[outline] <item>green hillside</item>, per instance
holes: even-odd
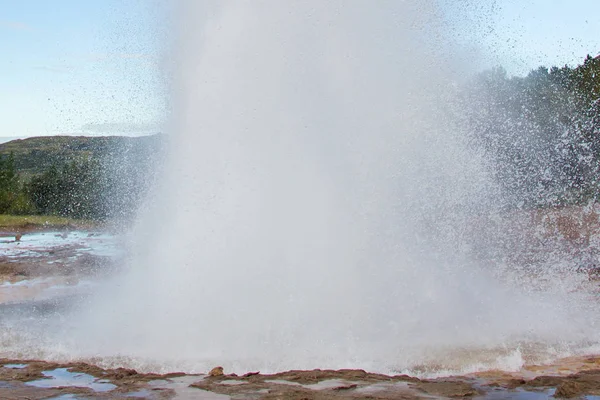
[[[23,177],[29,177],[43,172],[54,165],[61,165],[67,162],[89,159],[96,159],[124,157],[133,161],[145,162],[160,151],[162,140],[161,134],[141,137],[107,136],[101,137],[69,136],[55,136],[37,137],[15,140],[0,144],[0,158],[8,156],[12,151],[14,155],[16,171]]]
[[[42,214],[89,220],[126,219],[132,216],[153,179],[155,173],[161,164],[164,135],[157,134],[143,137],[82,137],[66,136],[38,137],[16,140],[0,144],[0,214]]]

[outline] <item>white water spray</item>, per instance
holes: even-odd
[[[560,348],[593,339],[593,324],[598,315],[589,314],[582,303],[556,290],[538,293],[503,284],[480,258],[474,227],[478,215],[497,213],[498,196],[484,157],[469,145],[453,104],[453,71],[434,1],[405,2],[327,1],[184,1],[176,50],[175,111],[170,153],[162,181],[136,229],[138,240],[128,272],[87,307],[74,339],[83,356],[131,357],[147,369],[204,371],[218,364],[234,371],[353,367],[385,372],[419,368],[482,368],[512,366],[522,347]]]

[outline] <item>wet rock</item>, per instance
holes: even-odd
[[[514,389],[522,386],[526,384],[527,383],[526,380],[522,379],[509,379],[506,384],[505,386],[510,389]],[[492,385],[487,385],[490,386]]]
[[[138,374],[137,370],[131,369],[122,368],[118,368],[111,374],[111,378],[119,380],[125,379],[137,376]]]
[[[566,376],[539,376],[522,384],[517,386],[525,389],[532,388],[557,388],[555,397],[568,398],[577,397],[583,395],[600,395],[600,370],[594,369],[592,370],[586,370]]]
[[[480,394],[469,383],[457,381],[431,381],[429,382],[421,382],[416,385],[417,388],[428,394],[439,396],[457,398],[470,397]]]
[[[219,377],[224,375],[224,372],[223,367],[219,366],[212,368],[208,375],[211,377]]]
[[[560,398],[569,398],[578,397],[582,392],[582,388],[580,384],[574,381],[565,381],[556,388],[555,397]]]
[[[168,379],[181,377],[186,376],[186,373],[182,372],[173,372],[162,375],[163,380],[164,379]]]
[[[512,398],[522,390],[544,396],[550,388],[556,388],[555,398],[576,398],[586,395],[600,395],[600,369],[588,369],[568,375],[544,375],[528,380],[516,373],[488,372],[480,375],[460,376],[428,380],[399,375],[393,376],[369,373],[362,370],[333,370],[289,371],[268,375],[252,372],[228,381],[235,374],[225,375],[222,367],[214,367],[210,378],[203,379],[198,375],[190,375],[180,381],[169,381],[169,378],[186,375],[180,372],[161,375],[150,373],[142,373],[127,368],[107,369],[83,363],[67,363],[61,364],[31,360],[0,359],[0,398],[28,398],[40,400],[61,394],[74,394],[83,398],[119,398],[135,393],[150,393],[155,400],[173,398],[179,389],[195,388],[235,398],[299,400],[303,399],[326,400],[340,400],[363,399],[382,400],[448,398],[469,398],[493,392],[493,396],[506,394],[506,398]],[[109,394],[98,394],[87,388],[34,388],[26,386],[26,382],[46,377],[43,373],[58,368],[68,368],[68,372],[83,372],[105,381],[109,380],[118,387]],[[586,368],[597,367],[597,359],[587,358],[580,361]],[[1,367],[3,364],[28,364],[21,369]],[[512,388],[521,388],[516,393]],[[2,388],[2,381],[8,386]],[[529,373],[528,377],[536,376]]]
[[[337,370],[324,370],[317,369],[308,371],[298,370],[293,370],[271,375],[261,376],[262,378],[284,380],[304,384],[315,384],[325,380],[340,379],[342,380],[353,381],[359,380],[367,382],[402,381],[410,381],[412,378],[406,379],[402,376],[391,377],[386,375],[373,373],[368,373],[363,370],[351,370],[347,369]],[[417,381],[419,379],[413,378]]]
[[[409,376],[405,374],[401,374],[403,375],[396,375],[392,377],[395,380],[409,382],[417,383],[421,381],[422,380],[416,377]]]
[[[528,386],[539,387],[555,387],[559,385],[560,385],[563,380],[563,378],[554,376],[539,376],[527,382]]]
[[[351,384],[337,386],[333,388],[332,389],[332,390],[337,391],[349,390],[354,389],[358,387],[358,384],[351,383]]]
[[[309,392],[305,390],[292,388],[280,390],[279,389],[271,390],[265,395],[260,398],[263,400],[313,400],[322,399],[326,397],[321,394],[317,393]]]

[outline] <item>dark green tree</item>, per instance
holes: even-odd
[[[18,191],[19,187],[18,182],[18,178],[15,167],[14,153],[11,152],[9,156],[5,157],[0,157],[0,213],[5,213],[9,211],[13,203],[18,196]]]
[[[565,67],[539,68],[530,72],[526,77],[509,77],[503,69],[499,68],[481,74],[474,83],[466,102],[469,113],[469,123],[475,143],[483,149],[496,166],[495,173],[498,181],[512,196],[512,205],[539,206],[558,205],[567,202],[580,202],[599,197],[600,125],[600,59],[588,56],[584,63],[576,68]]]

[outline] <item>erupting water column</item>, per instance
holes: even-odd
[[[434,1],[189,1],[181,3],[174,85],[175,112],[169,160],[161,183],[137,225],[138,242],[127,274],[93,307],[93,321],[82,331],[93,354],[131,356],[156,362],[164,369],[206,370],[217,364],[236,371],[355,367],[387,372],[424,364],[447,365],[463,349],[503,349],[507,355],[525,341],[556,342],[560,337],[579,339],[580,331],[559,322],[564,309],[552,306],[554,302],[500,285],[473,257],[467,223],[474,212],[493,208],[497,194],[482,156],[470,148],[452,109],[453,67]],[[482,358],[494,365],[498,353]]]

